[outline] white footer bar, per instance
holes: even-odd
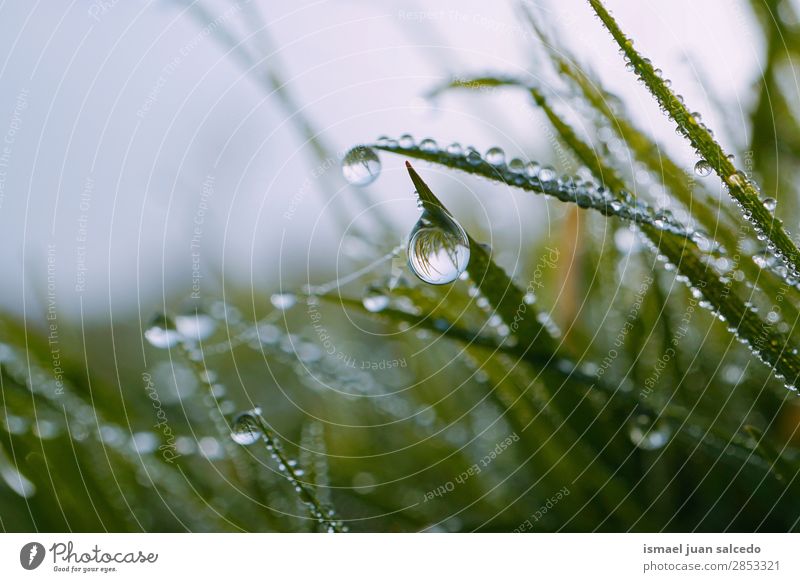
[[[215,576],[229,580],[314,580],[360,582],[427,580],[675,580],[800,580],[799,536],[782,534],[296,534],[0,534],[0,580],[167,580],[169,576],[202,575],[203,581]]]

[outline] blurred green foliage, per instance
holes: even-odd
[[[795,395],[728,330],[739,322],[721,322],[681,280],[689,264],[693,276],[730,280],[731,295],[719,300],[760,308],[747,316],[770,332],[777,325],[785,343],[766,347],[780,358],[796,356],[799,291],[763,253],[769,251],[735,207],[671,159],[625,113],[624,104],[544,34],[533,13],[519,16],[536,28],[542,51],[591,131],[579,138],[542,88],[521,83],[583,172],[613,191],[631,190],[644,173],[670,195],[677,213],[727,248],[716,253],[640,224],[655,250],[623,219],[551,201],[554,228],[504,270],[493,261],[500,252],[477,244],[487,233],[471,228],[469,278],[438,288],[398,273],[391,257],[336,290],[299,290],[281,310],[241,289],[204,308],[215,323],[211,336],[158,350],[142,338],[147,326],[133,320],[93,329],[61,324],[54,345],[45,326],[23,325],[7,316],[0,325],[0,472],[0,525],[6,531],[317,531],[327,529],[309,514],[304,498],[261,440],[245,447],[229,437],[236,415],[260,405],[269,431],[297,465],[292,471],[353,531],[797,531],[800,406]],[[772,2],[752,2],[766,41],[768,62],[751,117],[753,177],[778,202],[777,215],[797,224],[795,176],[777,168],[792,167],[800,130],[778,76],[799,43],[794,22]],[[425,184],[423,167],[413,183],[421,197],[441,203]],[[361,301],[370,284],[386,305]],[[499,89],[513,83],[499,75],[481,80]],[[765,319],[780,302],[781,322]],[[738,328],[739,337],[759,332],[751,326]],[[662,252],[678,269],[665,269]],[[172,306],[179,313],[182,298],[175,297]]]

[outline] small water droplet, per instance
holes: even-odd
[[[356,186],[365,186],[373,182],[379,176],[381,169],[381,162],[376,152],[371,148],[362,145],[358,145],[347,152],[342,161],[342,173],[347,182]]]
[[[777,206],[777,202],[776,198],[768,197],[763,200],[763,204],[766,210],[770,212],[774,212]]]
[[[648,415],[640,414],[633,418],[629,425],[629,436],[634,445],[644,450],[655,450],[661,448],[668,442],[671,435],[671,427],[663,420],[658,420],[654,423]]]
[[[712,168],[710,164],[704,159],[701,159],[695,164],[694,169],[695,174],[699,176],[705,177],[711,174]]]
[[[473,148],[469,148],[467,152],[466,159],[469,164],[473,166],[477,166],[482,163],[483,159],[479,152]]]
[[[254,444],[261,438],[262,434],[259,421],[257,420],[254,411],[240,413],[234,420],[231,427],[231,439],[238,444],[246,446]]]
[[[270,300],[271,304],[277,309],[283,310],[287,310],[293,307],[296,303],[297,299],[295,293],[276,293],[271,295]]]
[[[737,187],[742,187],[745,183],[745,179],[742,175],[738,173],[734,173],[728,177],[728,179],[731,185]]]
[[[163,314],[157,314],[151,321],[148,328],[144,333],[145,338],[152,346],[162,349],[170,348],[182,340],[182,336],[178,331],[172,319]]]
[[[458,156],[462,155],[463,151],[462,147],[459,143],[455,142],[446,147],[446,151],[448,155],[454,156]]]
[[[557,177],[557,173],[553,167],[549,166],[545,166],[540,169],[538,173],[538,177],[541,182],[545,183],[549,183],[554,181]]]
[[[366,310],[374,313],[382,311],[387,308],[391,300],[384,290],[376,286],[369,286],[366,290],[362,298],[362,302]]]
[[[428,138],[422,140],[419,145],[419,149],[424,152],[429,153],[434,153],[438,151],[438,146],[436,141],[432,139]]]
[[[453,282],[466,270],[470,256],[469,241],[466,233],[459,223],[443,209],[426,203],[422,215],[411,231],[407,249],[409,269],[424,282],[435,285],[441,285]]]
[[[509,162],[508,167],[510,171],[517,173],[521,173],[525,171],[526,166],[525,162],[518,158],[514,158]]]
[[[177,331],[186,339],[194,341],[204,340],[212,335],[216,327],[216,321],[209,315],[197,309],[189,309],[175,316],[174,320]]]

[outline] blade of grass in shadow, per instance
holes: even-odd
[[[746,425],[742,428],[753,440],[755,450],[759,452],[762,458],[766,460],[770,464],[770,468],[775,478],[781,481],[785,481],[788,476],[794,482],[797,472],[768,441],[762,431],[753,425]]]
[[[709,435],[709,430],[699,428],[689,417],[689,412],[671,401],[659,412],[637,399],[634,394],[621,391],[594,375],[585,373],[578,367],[571,367],[570,361],[551,354],[529,351],[525,353],[521,346],[510,346],[498,343],[494,338],[487,338],[445,320],[430,316],[411,314],[400,310],[387,308],[379,312],[368,311],[360,299],[343,297],[337,294],[323,294],[314,296],[331,303],[343,305],[368,317],[382,319],[394,323],[404,323],[463,344],[490,377],[492,385],[491,397],[508,412],[508,419],[512,426],[519,428],[526,426],[542,412],[560,427],[576,408],[575,403],[584,404],[584,398],[597,390],[612,399],[611,406],[619,409],[619,414],[627,415],[632,408],[652,418],[660,417],[668,420],[676,426],[690,427],[694,430],[678,431],[676,437],[698,446],[697,435]],[[530,379],[514,361],[524,361],[539,371],[549,364],[546,370],[552,374],[546,379],[553,385],[564,386],[563,382],[569,381],[576,397],[571,405],[548,406],[548,398],[533,397],[534,387],[540,381]],[[719,433],[714,439],[701,439],[699,445],[711,455],[719,455],[727,450],[736,453],[735,459],[747,461],[760,469],[767,465],[767,461],[754,454],[744,445],[730,442]],[[594,413],[582,426],[588,426],[598,420]],[[412,293],[409,297],[419,304],[419,298]]]
[[[797,173],[792,170],[800,154],[800,122],[792,102],[797,100],[797,80],[791,64],[800,54],[800,41],[792,23],[797,22],[798,11],[791,3],[778,0],[751,0],[749,4],[762,28],[765,38],[764,63],[760,75],[758,93],[750,117],[751,136],[748,150],[752,157],[753,171],[758,177],[765,193],[777,199],[784,216],[794,216],[797,209]]]
[[[588,431],[586,421],[581,415],[590,404],[586,397],[587,391],[570,390],[569,382],[577,382],[594,387],[598,379],[584,374],[567,358],[563,369],[553,370],[549,365],[542,370],[541,380],[550,393],[549,397],[538,403],[538,407],[528,410],[527,414],[532,416],[522,430],[534,424],[546,414],[553,415],[557,423],[553,428],[571,443],[563,455],[573,451],[581,460],[579,466],[596,475],[591,481],[599,479],[605,484],[602,493],[609,507],[617,507],[628,491],[611,469],[598,459],[579,435]],[[470,262],[467,269],[472,280],[505,322],[510,325],[523,349],[523,355],[533,348],[550,354],[550,361],[557,360],[563,348],[548,332],[547,327],[540,322],[541,312],[537,313],[526,300],[525,295],[505,272],[494,263],[486,250],[470,237]],[[523,371],[515,360],[499,366],[500,377],[494,376],[496,385],[507,385],[510,389],[520,381],[521,385],[510,393],[503,405],[536,406],[531,389],[535,383],[525,374],[523,378],[513,378]],[[416,171],[406,162],[408,171],[422,204],[447,210]],[[548,428],[548,442],[553,440],[553,432]],[[622,511],[636,512],[634,508],[628,505]],[[519,402],[527,400],[528,404],[523,405]],[[594,418],[594,412],[586,417]]]

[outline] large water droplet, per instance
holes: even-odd
[[[189,309],[175,316],[174,320],[177,331],[186,339],[195,341],[204,340],[212,335],[216,327],[216,321],[209,315],[197,309]]]
[[[701,159],[695,164],[694,169],[695,174],[699,176],[705,177],[711,174],[712,168],[710,164],[704,159]]]
[[[178,331],[173,320],[162,314],[157,314],[151,321],[148,328],[144,333],[145,338],[152,346],[162,349],[170,348],[182,340],[182,336]]]
[[[399,138],[398,143],[399,147],[406,149],[414,148],[415,144],[415,141],[412,135],[408,134],[404,134]]]
[[[435,285],[443,285],[453,282],[466,270],[470,256],[469,242],[466,232],[456,220],[440,207],[425,204],[423,213],[410,234],[407,251],[409,269],[424,282]]]
[[[295,293],[276,293],[271,295],[270,300],[271,304],[277,309],[284,310],[288,310],[296,304],[297,299]]]
[[[486,151],[485,160],[490,164],[494,166],[503,166],[505,163],[505,154],[502,148],[497,147],[493,147]]]
[[[371,286],[366,289],[362,299],[362,303],[367,310],[374,313],[382,311],[387,308],[391,300],[384,290],[376,286]]]
[[[629,436],[634,445],[644,450],[655,450],[661,448],[668,442],[671,435],[671,428],[664,420],[658,420],[654,423],[648,415],[640,414],[633,418],[629,425]]]
[[[234,420],[231,427],[231,439],[238,444],[247,446],[256,443],[262,436],[262,432],[259,421],[256,417],[257,411],[250,411],[239,414]]]
[[[774,212],[777,206],[777,202],[776,198],[768,197],[763,200],[763,204],[766,210],[770,212]]]
[[[381,162],[376,152],[371,148],[361,145],[351,149],[344,157],[342,161],[342,172],[345,179],[351,184],[358,186],[365,186],[373,182],[379,176],[381,169]]]

